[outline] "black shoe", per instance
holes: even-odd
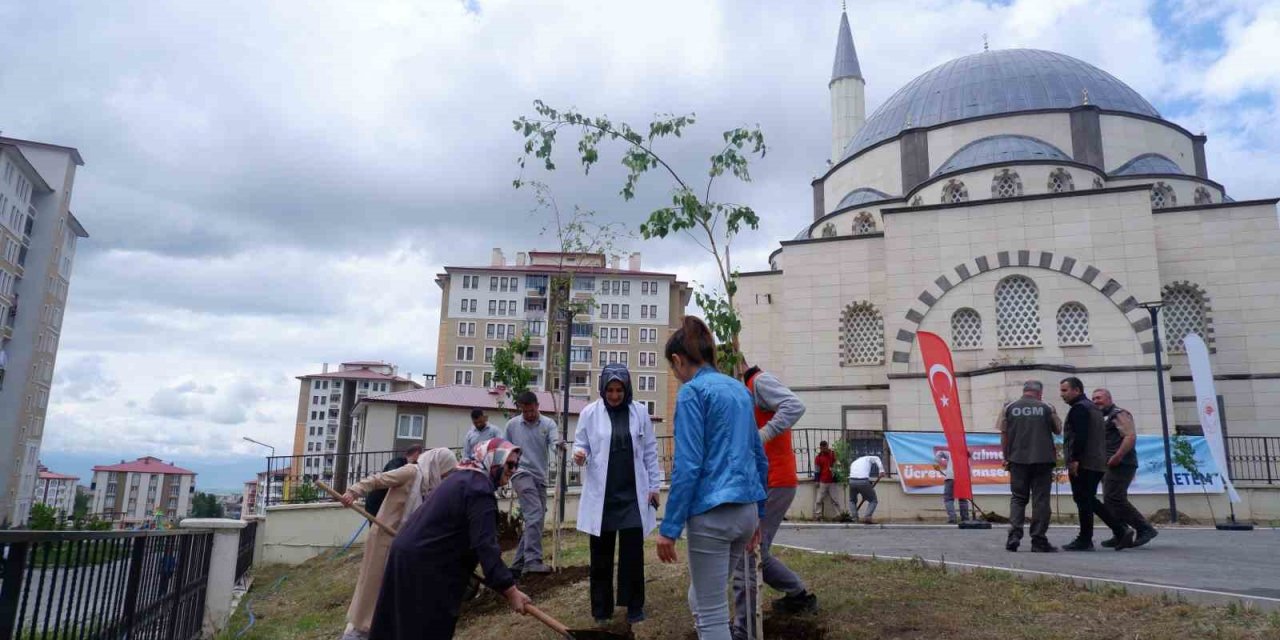
[[[1132,545],[1135,548],[1140,547],[1148,543],[1158,535],[1158,531],[1153,527],[1148,527],[1148,528],[1137,533]]]
[[[1047,542],[1037,542],[1033,541],[1031,549],[1032,553],[1054,553],[1060,550]]]
[[[1016,540],[1011,540],[1006,542],[1005,549],[1010,552],[1017,552],[1020,546],[1020,542]]]
[[[628,625],[632,625],[637,624],[646,620],[646,616],[643,610],[633,612],[629,611],[627,615],[627,621]]]
[[[1118,551],[1133,547],[1135,543],[1135,536],[1134,532],[1130,530],[1126,530],[1119,538],[1114,546],[1114,550]]]
[[[1062,547],[1062,551],[1081,552],[1090,552],[1096,550],[1092,542],[1093,541],[1086,541],[1078,538]]]
[[[775,611],[791,614],[800,614],[816,612],[818,608],[816,595],[806,591],[799,594],[785,596],[774,601],[773,606]]]
[[[1100,545],[1105,548],[1114,548],[1120,540],[1120,536],[1114,536],[1108,539],[1101,542]]]

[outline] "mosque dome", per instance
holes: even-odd
[[[864,125],[845,147],[843,158],[847,158],[877,143],[889,139],[910,128],[926,127],[969,118],[1047,109],[1065,109],[1083,105],[1087,91],[1088,104],[1107,110],[1160,118],[1158,111],[1136,91],[1110,74],[1090,64],[1063,54],[1035,49],[1010,49],[988,51],[959,58],[943,64],[917,77],[895,93],[868,118]]]

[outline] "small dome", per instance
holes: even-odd
[[[957,151],[934,172],[933,177],[973,167],[1004,162],[1028,160],[1043,160],[1047,162],[1071,160],[1066,154],[1050,143],[1033,137],[1017,135],[996,135],[977,140],[966,145]]]
[[[836,210],[868,203],[894,199],[894,197],[888,194],[873,188],[858,188],[845,195],[835,208]]]
[[[1159,112],[1137,92],[1110,74],[1092,65],[1060,53],[1029,49],[1012,49],[983,52],[959,58],[943,64],[914,79],[895,93],[875,111],[845,148],[843,157],[847,158],[877,143],[894,137],[908,128],[926,127],[967,118],[1044,109],[1066,109],[1084,104],[1084,91],[1088,92],[1088,103],[1103,109],[1159,118]]]
[[[1138,156],[1128,161],[1111,173],[1112,176],[1148,175],[1155,174],[1162,174],[1185,175],[1185,173],[1177,163],[1165,156],[1154,153],[1146,153]]]

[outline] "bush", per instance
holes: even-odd
[[[48,505],[37,503],[31,507],[28,522],[28,527],[33,530],[54,531],[60,529],[56,511]]]

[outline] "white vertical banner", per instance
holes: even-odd
[[[1226,458],[1214,380],[1209,359],[1209,352],[1202,338],[1194,333],[1189,333],[1183,340],[1192,375],[1197,405],[1197,411],[1204,436],[1232,504],[1240,502],[1240,498],[1232,483]]]

